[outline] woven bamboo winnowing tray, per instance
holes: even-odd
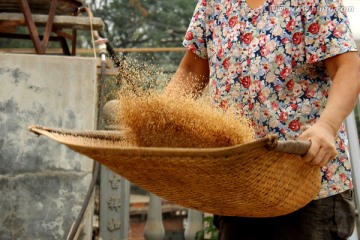
[[[31,126],[29,130],[39,135],[43,135],[65,145],[75,151],[96,160],[110,169],[126,178],[131,182],[163,198],[183,206],[205,212],[221,215],[251,217],[269,217],[283,215],[294,211],[306,205],[317,195],[320,187],[321,177],[319,167],[304,162],[300,155],[306,152],[309,146],[308,142],[288,141],[277,141],[276,137],[270,136],[250,143],[228,147],[216,148],[162,148],[140,147],[125,147],[120,132],[98,131],[79,131]]]

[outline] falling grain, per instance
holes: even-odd
[[[119,75],[122,79],[122,87],[119,92],[118,96],[119,104],[119,109],[117,118],[121,125],[124,137],[128,143],[135,146],[152,147],[197,148],[223,147],[246,143],[250,142],[254,140],[254,132],[247,119],[239,115],[234,115],[233,113],[220,111],[211,107],[210,102],[207,98],[196,98],[189,94],[164,94],[162,90],[167,81],[159,81],[159,79],[163,79],[167,77],[159,71],[153,71],[153,66],[144,64],[139,64],[133,60],[127,60],[122,66],[119,71]]]
[[[246,143],[252,141],[254,137],[253,131],[244,117],[234,117],[234,114],[220,112],[212,108],[202,100],[184,96],[173,98],[160,93],[155,92],[151,94],[142,96],[136,95],[128,95],[120,97],[120,121],[123,127],[125,137],[130,144],[138,146],[153,147],[178,147],[193,148],[220,147],[229,146]]]

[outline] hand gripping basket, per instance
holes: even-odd
[[[283,215],[294,211],[306,205],[317,195],[320,187],[321,177],[319,167],[304,162],[299,154],[304,154],[309,148],[309,142],[289,141],[278,141],[276,137],[270,136],[250,143],[228,147],[216,148],[163,148],[141,147],[125,147],[120,132],[110,131],[79,131],[31,126],[29,130],[39,135],[43,135],[65,145],[75,151],[96,160],[110,169],[126,178],[133,183],[163,198],[183,206],[205,212],[221,215],[251,217],[270,217]]]

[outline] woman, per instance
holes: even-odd
[[[311,141],[311,146],[303,161],[318,165],[322,175],[322,185],[317,197],[305,207],[289,215],[272,218],[252,218],[215,216],[215,223],[219,229],[219,239],[290,239],[313,240],[345,239],[351,235],[354,227],[354,210],[349,202],[352,196],[351,170],[345,130],[342,122],[354,108],[360,90],[360,63],[356,47],[341,0],[199,0],[183,43],[188,50],[166,90],[170,94],[181,90],[198,94],[208,83],[213,106],[225,110],[231,109],[243,114],[252,121],[258,138],[274,132],[282,140],[297,139]]]

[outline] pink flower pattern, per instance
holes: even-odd
[[[276,133],[281,140],[295,139],[306,129],[316,122],[325,106],[331,81],[325,70],[322,60],[349,51],[357,51],[353,37],[349,28],[349,24],[346,13],[336,10],[342,4],[341,0],[267,0],[263,5],[256,9],[249,8],[245,0],[199,0],[183,43],[187,48],[201,57],[209,59],[210,69],[210,93],[213,105],[217,108],[225,110],[230,109],[244,115],[251,120],[259,139],[270,133]],[[338,133],[336,142],[339,153],[338,157],[322,168],[322,185],[317,198],[323,198],[343,191],[352,188],[351,171],[348,150],[348,142],[343,125]],[[331,5],[334,10],[325,12],[317,11],[318,7]]]

